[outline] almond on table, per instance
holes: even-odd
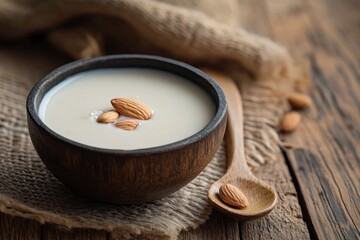
[[[288,101],[293,108],[299,109],[303,109],[308,107],[311,106],[312,102],[311,98],[307,95],[299,93],[291,93],[287,98]]]
[[[280,130],[284,132],[289,132],[293,131],[299,127],[301,120],[301,114],[295,111],[291,111],[291,112],[286,113],[283,117],[280,123]]]

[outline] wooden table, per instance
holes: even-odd
[[[312,109],[302,112],[303,118],[302,126],[294,133],[283,137],[287,141],[302,147],[298,149],[284,150],[278,161],[270,167],[260,169],[254,174],[276,186],[281,201],[270,215],[262,219],[251,222],[239,223],[214,212],[209,220],[197,230],[181,233],[179,239],[310,239],[360,239],[360,182],[360,37],[360,0],[239,0],[241,5],[239,17],[239,21],[246,29],[271,38],[285,45],[295,55],[308,60],[310,64],[313,86],[311,93],[314,103]],[[69,232],[61,230],[50,224],[42,225],[33,221],[0,214],[0,239],[111,239],[106,232],[82,229]]]

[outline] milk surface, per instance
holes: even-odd
[[[88,71],[76,74],[66,79],[46,93],[40,105],[38,114],[40,118],[50,129],[67,138],[80,143],[96,147],[108,149],[133,150],[159,146],[175,142],[191,136],[205,127],[211,120],[215,113],[215,105],[210,96],[201,88],[189,80],[174,74],[159,70],[140,68],[115,68],[111,69],[101,69]],[[111,124],[98,124],[96,119],[103,111],[114,109],[109,101],[114,98],[124,98],[137,99],[153,109],[154,113],[150,120],[139,120],[140,124],[134,131],[126,131],[115,127]]]

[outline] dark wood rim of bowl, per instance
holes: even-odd
[[[196,142],[202,139],[208,135],[219,125],[226,115],[227,105],[225,96],[223,91],[217,83],[209,76],[200,70],[185,63],[168,58],[150,55],[130,54],[124,54],[122,55],[110,55],[75,61],[62,66],[52,71],[42,79],[36,83],[29,93],[26,104],[28,115],[34,122],[38,126],[61,141],[74,146],[97,152],[121,154],[122,155],[142,155],[165,152],[175,150]],[[55,132],[45,125],[45,124],[39,117],[37,113],[41,101],[47,91],[66,78],[77,73],[89,70],[109,68],[113,68],[128,67],[151,68],[165,71],[179,75],[201,86],[206,91],[207,91],[214,101],[216,106],[216,111],[212,120],[200,131],[184,139],[168,144],[155,147],[131,150],[109,149],[100,148],[87,145],[71,140]]]

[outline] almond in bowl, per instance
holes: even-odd
[[[200,131],[211,121],[215,114],[215,105],[210,95],[198,85],[178,75],[157,69],[139,68],[104,68],[80,72],[64,79],[61,83],[50,89],[45,95],[39,106],[39,117],[47,126],[57,133],[71,140],[90,146],[107,149],[122,150],[130,150],[143,149],[170,144],[186,138]],[[119,131],[121,129],[128,131]]]

